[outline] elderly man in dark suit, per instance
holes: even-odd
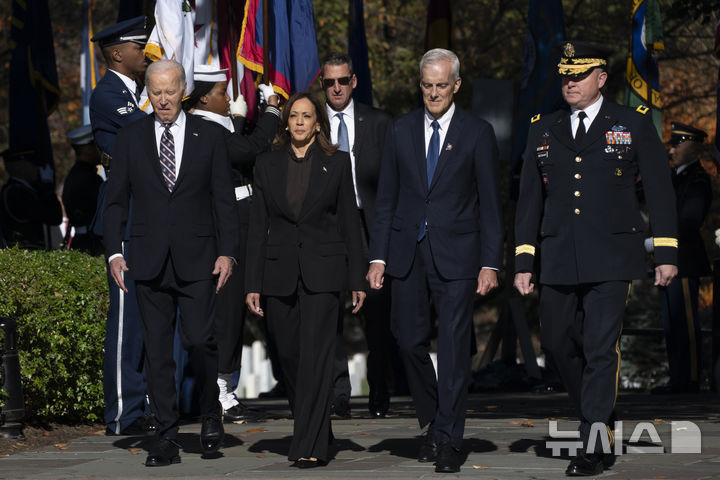
[[[353,100],[352,94],[357,82],[350,57],[342,53],[332,53],[323,64],[321,80],[326,97],[326,108],[330,123],[332,141],[339,146],[339,150],[349,152],[356,203],[362,222],[360,234],[366,255],[369,242],[369,228],[373,220],[382,152],[386,132],[392,118],[387,113]],[[367,369],[367,378],[370,389],[368,407],[373,417],[384,417],[389,407],[389,393],[386,379],[390,364],[393,341],[389,326],[390,293],[386,289],[370,292],[365,302],[364,312],[366,341],[368,346]],[[350,414],[349,402],[350,388],[346,352],[340,336],[336,345],[337,351],[335,366],[335,388],[332,409],[334,415],[347,418]],[[339,318],[339,326],[341,332],[343,319]]]
[[[666,286],[677,274],[677,228],[672,187],[664,149],[646,107],[631,108],[618,105],[604,99],[601,90],[607,79],[607,49],[579,42],[566,42],[558,69],[562,79],[562,94],[570,109],[532,118],[523,163],[516,220],[515,286],[523,296],[532,293],[536,253],[540,254],[539,266],[541,339],[544,351],[552,357],[571,400],[577,407],[580,419],[580,439],[584,448],[572,460],[566,470],[567,476],[598,475],[615,460],[609,450],[614,440],[612,431],[620,360],[619,342],[625,306],[632,280],[647,276],[642,235],[644,228],[635,189],[637,177],[641,175],[654,234],[655,258],[655,285]]]
[[[397,119],[387,133],[376,202],[369,255],[371,262],[367,277],[372,289],[381,289],[386,273],[392,280],[391,323],[404,363],[420,426],[430,425],[417,459],[422,462],[436,461],[436,471],[444,473],[459,472],[462,461],[460,452],[464,430],[470,363],[473,306],[475,294],[484,295],[497,286],[497,269],[501,267],[503,236],[499,192],[497,146],[492,125],[456,107],[453,99],[461,84],[458,58],[452,51],[434,48],[425,54],[420,63],[420,86],[425,107]],[[438,315],[438,380],[430,357],[430,297]]]
[[[185,92],[185,74],[181,64],[171,60],[163,60],[150,65],[147,74],[148,93],[155,113],[119,131],[113,161],[113,170],[108,187],[105,214],[105,248],[113,278],[123,290],[125,274],[135,280],[144,339],[150,404],[158,425],[157,435],[145,466],[162,466],[180,462],[176,438],[179,422],[176,387],[174,381],[173,339],[177,308],[181,314],[180,333],[184,348],[190,352],[190,362],[201,391],[200,406],[202,417],[201,446],[204,453],[216,452],[223,438],[222,415],[217,384],[218,356],[214,327],[215,295],[227,281],[238,252],[238,217],[224,133],[221,127],[181,111],[181,102]],[[134,201],[130,233],[134,247],[125,259],[121,245],[126,226],[131,191]]]

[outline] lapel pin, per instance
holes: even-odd
[[[198,135],[198,133],[194,132],[193,131],[192,135],[197,137]]]
[[[448,144],[446,148],[446,151],[451,151],[453,147],[452,144]]]
[[[324,173],[327,173],[327,169],[325,165],[324,167],[323,165],[322,170]]]

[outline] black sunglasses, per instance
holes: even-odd
[[[344,76],[346,77],[335,78],[337,79],[331,78],[322,78],[322,84],[324,89],[330,88],[334,86],[336,81],[341,85],[345,86],[349,85],[352,77],[350,76]]]

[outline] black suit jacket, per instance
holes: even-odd
[[[655,246],[655,260],[657,264],[677,264],[677,224],[674,199],[666,153],[650,117],[634,109],[605,101],[580,145],[576,145],[572,136],[569,111],[558,111],[538,119],[531,124],[524,156],[515,224],[516,248],[516,272],[533,272],[535,253],[540,255],[540,283],[570,285],[585,283],[643,278],[646,274],[643,240],[644,223],[641,216],[635,185],[639,173],[649,208],[654,237],[663,239],[663,246]]]
[[[672,176],[677,200],[679,246],[678,251],[678,261],[679,277],[698,277],[709,275],[711,271],[704,243],[700,231],[711,205],[712,199],[711,179],[698,160],[686,168],[679,174]]]
[[[126,260],[129,268],[128,276],[136,280],[150,280],[160,273],[168,254],[171,253],[175,272],[186,282],[212,278],[213,265],[218,256],[238,257],[238,220],[223,127],[191,115],[186,115],[186,120],[183,155],[178,177],[173,192],[168,191],[161,174],[155,137],[154,114],[119,130],[112,170],[108,185],[105,212],[105,251],[108,256],[122,252],[121,244],[127,221],[130,195],[134,196],[130,233],[132,247]]]
[[[261,155],[256,162],[254,193],[252,199],[246,262],[246,292],[275,296],[291,295],[296,290],[298,278],[301,277],[308,290],[316,292],[336,292],[344,290],[367,290],[364,275],[367,264],[363,261],[361,239],[357,233],[360,229],[359,216],[355,201],[348,154],[341,151],[327,157],[317,145],[312,145],[312,164],[308,188],[299,217],[295,219],[289,208],[286,194],[289,145]]]
[[[490,124],[456,107],[447,132],[432,182],[428,189],[424,129],[424,109],[418,109],[396,120],[388,131],[384,151],[372,230],[369,257],[386,261],[386,272],[393,277],[404,277],[410,269],[415,255],[418,234],[423,223],[423,219],[427,219],[427,235],[436,267],[443,277],[454,280],[476,278],[482,267],[500,268],[502,260],[503,230],[499,192],[498,155],[494,132]]]
[[[352,148],[355,161],[355,178],[360,199],[367,224],[369,229],[374,217],[375,205],[383,148],[386,132],[392,121],[391,116],[385,112],[354,101],[354,118],[355,136]]]

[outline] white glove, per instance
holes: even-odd
[[[247,113],[247,108],[248,110],[247,104],[242,95],[238,93],[236,100],[230,102],[230,112],[231,116],[238,116],[245,117]]]
[[[715,242],[720,248],[720,229],[717,229],[715,232]]]
[[[274,91],[273,87],[271,83],[267,84],[268,85],[262,84],[257,85],[260,92],[261,102],[268,103],[270,97],[277,95]]]
[[[646,252],[650,253],[654,251],[654,239],[653,237],[649,237],[644,240],[644,247],[646,251]]]

